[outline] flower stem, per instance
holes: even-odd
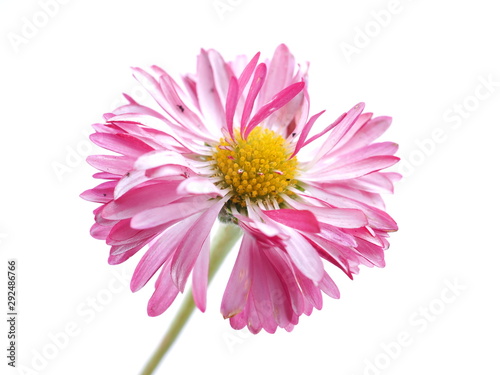
[[[191,289],[187,294],[175,318],[166,334],[155,352],[146,365],[141,375],[151,375],[155,370],[163,358],[175,341],[185,325],[194,310],[195,306]],[[222,263],[226,256],[240,237],[241,233],[239,226],[231,224],[221,224],[212,242],[208,278],[208,284],[210,282]]]

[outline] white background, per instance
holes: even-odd
[[[180,1],[70,1],[44,12],[40,1],[0,1],[0,161],[1,165],[0,224],[0,300],[6,301],[6,259],[18,259],[18,363],[25,370],[16,372],[6,366],[7,324],[0,329],[1,374],[137,374],[169,325],[179,303],[158,318],[147,317],[146,308],[152,285],[133,295],[126,286],[139,254],[122,266],[107,265],[108,247],[88,235],[94,205],[77,196],[95,184],[81,154],[99,151],[87,141],[91,125],[120,103],[121,91],[143,96],[128,67],[158,65],[173,73],[193,72],[199,48],[216,48],[229,60],[238,54],[270,56],[278,44],[284,41],[300,61],[311,61],[309,89],[314,113],[327,108],[324,118],[332,120],[361,100],[367,103],[367,111],[394,117],[393,126],[384,137],[400,144],[404,178],[397,186],[395,195],[387,197],[388,210],[401,227],[392,237],[385,270],[364,268],[353,282],[336,270],[332,275],[342,291],[340,300],[325,299],[324,309],[302,318],[293,333],[257,334],[233,331],[219,313],[220,300],[236,252],[232,254],[210,287],[207,313],[196,313],[157,373],[161,374],[211,373],[224,374],[316,373],[321,374],[498,374],[499,333],[498,274],[499,147],[500,53],[498,11],[491,0],[461,1],[402,0],[396,6],[387,1],[310,1],[220,0],[227,8],[217,10],[212,0]],[[53,168],[66,166],[62,175]],[[74,335],[65,340],[65,329]]]

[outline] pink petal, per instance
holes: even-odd
[[[172,261],[172,279],[175,285],[183,292],[189,274],[193,268],[195,262],[201,250],[204,243],[209,235],[214,222],[216,219],[221,209],[229,198],[229,196],[215,203],[203,213],[193,225],[192,229],[187,232],[175,254]]]
[[[320,232],[320,227],[318,222],[314,214],[309,211],[305,210],[287,209],[280,209],[278,210],[274,210],[262,211],[264,214],[273,220],[289,227],[302,231],[315,233]]]
[[[239,89],[238,93],[238,97],[242,97],[241,96],[247,84],[257,65],[260,55],[260,53],[257,53],[252,59],[245,67],[240,76],[238,79],[238,85]]]
[[[107,203],[113,199],[113,192],[116,185],[116,181],[108,181],[98,185],[92,189],[86,190],[79,196],[84,199],[92,202],[101,203]]]
[[[113,255],[115,254],[110,254],[109,258],[108,259],[108,264],[112,265],[116,265],[120,264],[124,262],[134,255],[140,250],[142,249],[143,245],[140,245],[127,251],[119,254]]]
[[[379,194],[383,192],[388,193],[394,193],[394,188],[393,181],[387,177],[385,173],[379,172],[377,173],[373,173],[363,176],[357,178],[357,179],[350,181],[351,187],[369,192],[375,193]]]
[[[161,233],[162,229],[161,227],[157,228],[153,228],[145,230],[132,228],[130,225],[130,219],[125,219],[127,220],[122,220],[115,224],[110,232],[105,242],[109,245],[124,245],[150,239],[154,235]]]
[[[244,235],[242,241],[240,248],[223,296],[221,306],[221,313],[225,319],[230,318],[242,312],[246,304],[252,281],[252,252],[258,251],[255,240],[250,235]]]
[[[167,75],[162,75],[160,78],[160,86],[169,106],[167,113],[175,120],[184,126],[193,129],[201,131],[206,131],[206,129],[199,117],[191,110],[187,104],[183,102],[179,96],[175,87],[173,79]]]
[[[300,150],[305,144],[306,140],[308,134],[315,122],[325,111],[321,111],[309,119],[309,120],[304,127],[301,132],[294,151],[290,157],[290,159],[294,157]]]
[[[239,87],[238,89],[238,83],[236,78],[232,76],[230,83],[226,103],[226,124],[227,130],[230,135],[234,140],[233,127],[234,116],[236,109],[239,97],[238,94]]]
[[[164,224],[168,226],[172,225],[177,222],[197,213],[212,205],[206,197],[192,197],[179,200],[166,206],[157,207],[143,210],[134,216],[131,221],[131,226],[136,230],[151,228]]]
[[[178,185],[177,191],[179,195],[202,195],[219,196],[223,196],[224,192],[219,189],[216,185],[207,178],[203,177],[199,177],[191,177],[184,180]]]
[[[110,253],[110,255],[118,255],[127,252],[132,249],[140,246],[141,248],[149,243],[153,240],[154,234],[153,234],[140,239],[141,240],[127,242],[120,244],[111,246]]]
[[[147,145],[143,142],[134,137],[130,136],[126,134],[113,134],[95,133],[90,135],[90,139],[97,145],[104,148],[118,153],[127,156],[134,157],[138,157],[144,154],[153,150],[153,148]]]
[[[270,287],[274,284],[272,280],[275,273],[275,270],[270,269],[267,261],[260,251],[254,252],[253,261],[253,266],[252,289],[251,296],[254,303],[256,313],[258,314],[260,323],[267,332],[274,333],[277,327],[274,314],[277,308],[274,304],[270,291]],[[282,294],[278,290],[272,291]],[[282,289],[281,285],[278,286]]]
[[[317,153],[313,160],[310,164],[314,164],[333,149],[355,122],[357,120],[364,108],[364,103],[359,103],[351,109],[344,117],[341,116],[342,120],[333,128],[330,134]]]
[[[247,322],[247,326],[250,332],[254,334],[257,334],[262,328],[262,323],[261,321],[255,305],[255,301],[253,297],[254,296],[250,296],[247,307],[248,311],[247,313],[248,315]]]
[[[292,80],[295,67],[295,60],[293,56],[286,45],[282,44],[277,47],[269,64],[269,75],[262,89],[262,92],[259,99],[259,107],[270,101],[272,97],[289,85]]]
[[[145,171],[139,170],[133,170],[129,172],[119,180],[115,188],[114,193],[114,198],[117,199],[132,189],[145,182],[151,179],[146,176]]]
[[[297,121],[300,121],[302,117],[302,112],[308,108],[308,104],[304,104],[306,95],[306,86],[302,91],[282,107],[274,112],[261,123],[261,126],[269,129],[286,138],[291,134],[296,125]]]
[[[397,224],[386,212],[373,206],[357,200],[341,195],[342,191],[338,194],[324,190],[311,187],[309,189],[316,199],[321,200],[336,207],[343,207],[341,209],[346,209],[361,212],[364,214],[367,221],[365,225],[369,225],[375,228],[383,229],[389,231],[397,230]],[[313,211],[317,217],[321,219],[320,213]],[[355,226],[350,226],[347,228],[355,228]],[[340,189],[336,189],[337,193]],[[331,223],[329,224],[336,225]]]
[[[375,156],[394,155],[398,149],[398,144],[391,142],[382,142],[380,143],[374,143],[360,148],[336,157],[339,159],[335,161],[331,167],[323,169],[325,170],[329,170],[337,168],[342,166],[347,165],[359,160],[365,159],[369,157]],[[336,151],[332,155],[338,155],[341,153]]]
[[[174,284],[170,276],[170,262],[165,263],[159,276],[156,285],[155,291],[149,301],[147,309],[148,315],[153,317],[161,314],[167,310],[175,299],[179,292],[178,288]]]
[[[112,220],[108,220],[103,218],[102,216],[102,212],[105,206],[106,205],[101,205],[93,211],[94,215],[94,218],[96,222],[97,223],[104,226],[114,226],[117,222],[118,221]]]
[[[336,169],[331,179],[349,179],[358,177],[366,175],[366,174],[375,172],[379,170],[387,168],[397,163],[400,159],[397,157],[388,155],[384,156],[376,156],[370,157],[366,159],[358,161],[349,165]]]
[[[154,110],[150,108],[137,103],[136,101],[127,94],[123,93],[123,95],[129,102],[129,104],[124,105],[117,108],[113,111],[113,115],[116,115],[130,113],[139,113],[144,114],[164,120],[165,118],[164,116]]]
[[[113,227],[108,226],[104,226],[97,223],[94,223],[91,228],[90,232],[91,236],[97,239],[101,240],[105,240],[109,234],[109,233],[112,228]]]
[[[340,202],[338,207],[351,208],[355,208],[360,207],[356,204],[360,202],[373,207],[384,209],[384,203],[379,193],[373,193],[357,189],[351,184],[352,180],[345,180],[337,182],[333,182],[320,186],[328,196],[330,195],[334,196],[333,200],[324,199],[327,201]],[[322,192],[318,196],[314,195],[317,198],[322,197]],[[357,202],[352,205],[352,201]],[[333,204],[333,206],[337,206],[337,204]]]
[[[123,175],[127,172],[133,168],[134,159],[128,156],[108,155],[92,155],[87,157],[86,161],[92,166],[97,169],[110,173],[119,175]]]
[[[257,67],[255,71],[253,79],[245,102],[243,111],[241,119],[241,134],[243,135],[245,129],[253,108],[255,100],[263,85],[267,72],[267,67],[264,63],[260,63]]]
[[[352,247],[356,246],[356,242],[351,235],[347,234],[344,229],[341,229],[331,225],[325,223],[321,223],[321,229],[320,236],[333,243],[336,243],[345,246]],[[352,231],[356,231],[360,229],[352,229]]]
[[[134,76],[146,89],[157,102],[165,111],[167,113],[171,113],[171,103],[167,100],[163,91],[156,79],[148,73],[139,68],[133,68],[135,73]],[[181,134],[188,137],[191,134],[195,134],[190,128],[174,124],[162,116],[162,122],[167,124],[171,128],[168,132],[174,134],[174,138],[178,139],[177,133]],[[152,120],[156,118],[156,117],[147,116],[144,121],[138,121],[141,123],[151,124]],[[123,116],[118,115],[116,119],[114,117],[112,121],[115,121]],[[131,114],[126,114],[125,117],[129,116]],[[176,132],[172,132],[174,128]]]
[[[152,122],[148,116],[137,114],[134,116],[129,113],[113,117],[114,122],[123,132],[135,137],[156,150],[161,150],[165,149],[176,150],[182,153],[191,151],[181,143],[177,139],[177,131],[181,134],[186,134],[185,130],[164,119],[157,121]],[[148,127],[146,127],[141,124],[128,121],[122,121],[123,118],[138,120],[148,122]],[[161,126],[161,130],[149,126]],[[188,132],[188,133],[192,139],[192,132]]]
[[[380,173],[382,174],[390,180],[393,184],[401,180],[402,176],[401,174],[394,172],[383,172],[385,173]]]
[[[178,180],[182,177],[184,178],[188,175],[193,173],[190,169],[181,165],[167,165],[147,170],[133,170],[125,175],[117,184],[113,194],[116,200],[132,189],[136,188],[140,185],[148,183],[154,183],[156,178],[168,177],[172,180]]]
[[[354,162],[347,165],[336,168],[328,169],[329,174],[327,178],[325,178],[325,170],[316,173],[312,173],[306,177],[306,180],[313,181],[318,181],[322,180],[326,182],[329,181],[336,181],[357,178],[389,167],[401,160],[397,157],[389,155],[384,155],[382,156],[375,156]]]
[[[244,234],[241,244],[240,249],[232,270],[231,275],[227,283],[226,288],[222,297],[221,310],[220,310],[224,319],[230,318],[242,312],[246,304],[252,283],[252,271],[251,254],[256,248],[256,241],[250,236]]]
[[[287,131],[285,135],[291,142],[297,135],[301,133],[308,121],[310,105],[310,100],[307,88],[307,86],[303,89],[302,93],[303,99],[302,97],[300,108],[296,110],[295,116],[292,122],[288,126]]]
[[[274,222],[263,223],[260,219],[256,220],[251,219],[246,216],[242,215],[234,214],[235,217],[239,222],[240,227],[251,235],[257,240],[263,243],[272,242],[276,238],[283,236],[283,232],[278,225]]]
[[[228,93],[229,81],[234,75],[230,66],[225,62],[220,53],[215,50],[211,49],[208,52],[208,58],[213,71],[215,86],[220,100],[222,104]]]
[[[374,233],[373,230],[368,230],[372,228],[363,228],[349,229],[348,233],[353,236],[357,239],[361,239],[365,241],[375,245],[379,247],[383,247],[384,245],[384,241],[383,243],[382,238]]]
[[[199,103],[196,91],[196,82],[188,75],[183,75],[181,78],[183,82],[189,97],[195,106],[197,110],[201,113],[200,106],[199,108]]]
[[[185,234],[186,230],[188,230],[196,219],[196,217],[191,217],[181,222],[177,225],[168,229],[157,239],[140,260],[135,270],[131,280],[131,290],[135,292],[141,289],[151,278],[163,264],[171,258]]]
[[[145,172],[146,182],[153,183],[158,182],[154,179],[175,180],[188,178],[192,175],[197,174],[193,170],[189,168],[182,165],[174,164],[170,164],[168,165],[164,165],[146,170]]]
[[[198,56],[197,71],[198,82],[197,83],[197,91],[200,107],[206,119],[206,124],[214,135],[221,132],[220,131],[225,122],[224,115],[224,111],[221,99],[217,91],[213,68],[210,63],[207,52],[203,50]]]
[[[189,168],[194,168],[192,164],[185,158],[177,152],[168,150],[163,150],[159,151],[153,151],[143,155],[137,159],[133,167],[138,170],[142,170],[154,168],[165,165],[180,165]]]
[[[304,89],[306,83],[302,82],[298,82],[291,85],[287,87],[275,95],[271,101],[262,107],[260,109],[253,117],[248,124],[244,131],[244,138],[246,139],[249,133],[265,119],[269,116],[274,112],[285,105]]]
[[[318,284],[322,291],[332,298],[336,299],[340,298],[340,293],[338,287],[328,274],[328,273],[325,272],[323,277],[322,279]]]
[[[170,107],[170,103],[168,103],[160,86],[156,79],[151,75],[142,69],[140,68],[131,68],[134,72],[134,76],[137,80],[150,94],[163,109],[168,113]]]
[[[200,311],[205,312],[206,308],[207,298],[208,276],[209,268],[210,244],[210,239],[208,237],[203,244],[199,255],[194,265],[193,273],[192,292],[194,301],[196,305],[200,310]]]
[[[389,127],[392,121],[392,118],[387,116],[380,116],[372,119],[366,122],[356,133],[351,136],[348,134],[345,140],[345,145],[342,145],[342,151],[344,152],[365,146],[369,144],[381,136]]]
[[[282,282],[286,285],[286,289],[288,294],[286,297],[289,302],[293,312],[297,316],[303,314],[304,302],[302,292],[299,287],[293,268],[293,265],[285,252],[271,251],[266,254],[276,271],[281,277]],[[290,319],[294,319],[291,316]]]
[[[121,178],[121,175],[118,175],[105,172],[99,172],[92,175],[92,177],[96,179],[102,179],[113,180],[117,180]]]
[[[306,275],[297,274],[297,279],[303,294],[307,302],[308,302],[315,308],[319,310],[323,307],[323,303],[322,297],[320,289],[315,285],[323,280],[323,276],[325,272],[323,272],[321,276],[320,280],[311,280],[310,278],[304,277]],[[308,312],[306,309],[305,313],[309,316],[312,311],[311,308]],[[307,303],[304,305],[307,307]]]
[[[117,199],[112,201],[103,208],[102,216],[110,220],[120,220],[130,218],[139,213],[148,209],[156,207],[164,206],[180,197],[177,191],[179,185],[179,181],[162,181],[162,182],[137,188],[128,192]]]
[[[247,325],[248,317],[248,308],[247,308],[240,313],[231,317],[229,320],[230,321],[230,325],[233,329],[238,330],[242,329],[243,328]]]
[[[358,242],[358,246],[356,247],[356,251],[371,263],[376,266],[381,268],[385,267],[384,252],[382,248],[380,247],[360,239]]]
[[[329,132],[339,124],[346,117],[346,113],[344,113],[336,119],[333,123],[329,125],[319,133],[313,136],[306,141],[304,143],[302,147],[305,146]]]
[[[261,258],[262,271],[266,273],[267,277],[266,282],[269,296],[269,300],[267,304],[267,323],[262,325],[266,331],[272,333],[276,331],[277,326],[283,328],[287,326],[294,317],[295,314],[292,305],[292,299],[289,292],[287,283],[284,279],[284,275],[277,270],[268,258],[268,253],[262,253]]]
[[[205,137],[201,132],[189,128],[183,127],[165,119],[160,120],[143,114],[131,113],[118,115],[109,120],[120,125],[120,127],[126,128],[129,133],[143,140],[148,138],[148,144],[154,142],[163,146],[157,149],[175,149],[180,151],[185,150],[193,150],[194,153],[203,148],[197,141],[213,141],[214,136],[209,136]],[[148,128],[138,127],[143,123],[148,124]]]
[[[338,143],[337,146],[337,150],[345,146],[353,137],[371,118],[373,114],[368,112],[360,114],[356,121],[354,123]]]
[[[323,222],[336,227],[343,228],[357,228],[362,227],[368,224],[368,221],[364,213],[360,210],[347,208],[325,207],[319,207],[298,202],[289,198],[285,198],[289,204],[297,209],[304,209],[312,212],[318,220],[318,221]],[[304,197],[310,197],[305,194],[300,194]],[[331,201],[325,199],[325,202],[331,203]]]
[[[352,271],[350,266],[350,262],[358,262],[358,255],[355,251],[353,247],[344,246],[329,240],[316,235],[309,237],[309,239],[314,242],[312,244],[316,247],[318,252],[324,258],[336,266],[345,273],[348,277],[352,279]]]
[[[302,235],[292,230],[289,230],[290,239],[286,244],[286,250],[294,264],[301,272],[306,277],[316,282],[322,279],[324,271],[323,265],[321,259],[316,251]]]

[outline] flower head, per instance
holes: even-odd
[[[279,45],[270,61],[259,63],[259,53],[249,60],[242,56],[228,63],[214,50],[202,50],[198,58],[196,75],[182,77],[182,86],[159,67],[153,66],[150,73],[138,68],[134,69],[135,76],[147,89],[158,105],[157,110],[138,103],[126,95],[129,103],[104,116],[105,123],[95,125],[91,141],[115,154],[90,156],[87,161],[100,171],[95,177],[106,181],[83,193],[81,197],[102,204],[94,211],[95,221],[90,234],[111,246],[109,264],[119,264],[147,246],[133,276],[130,289],[138,291],[157,273],[156,288],[148,304],[148,313],[153,316],[164,313],[192,276],[193,298],[199,309],[205,311],[211,230],[216,220],[237,225],[243,230],[243,236],[235,264],[222,299],[221,311],[234,328],[248,327],[254,334],[262,329],[272,333],[279,327],[291,330],[301,315],[322,307],[322,292],[333,298],[339,298],[338,288],[325,269],[328,262],[339,268],[350,278],[359,271],[359,265],[384,267],[384,250],[388,248],[388,233],[397,229],[396,223],[384,210],[381,192],[392,192],[393,184],[400,176],[395,173],[381,171],[399,161],[394,155],[398,145],[389,142],[373,143],[390,125],[390,117],[372,117],[372,113],[363,113],[364,106],[361,102],[313,135],[312,127],[323,112],[309,117],[309,97],[306,86],[307,65],[298,65],[285,45]]]

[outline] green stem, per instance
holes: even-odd
[[[151,375],[155,370],[163,358],[175,341],[193,312],[195,307],[194,301],[192,295],[192,291],[189,291],[186,296],[175,318],[166,334],[155,352],[146,365],[141,375]],[[241,230],[237,225],[229,224],[221,224],[212,242],[212,248],[210,257],[210,261],[208,277],[208,284],[210,282],[222,263],[226,256],[237,241],[241,235]]]

